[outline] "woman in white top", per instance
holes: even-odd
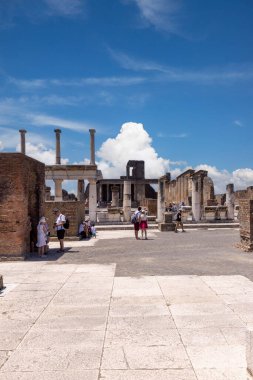
[[[38,253],[41,258],[44,254],[46,249],[47,241],[47,236],[46,221],[45,217],[41,217],[37,226],[37,242],[36,246],[38,247]]]

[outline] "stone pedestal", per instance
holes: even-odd
[[[158,228],[161,232],[168,231],[174,231],[175,229],[175,225],[172,221],[173,214],[168,212],[165,212],[163,215],[163,222],[158,223]]]
[[[247,369],[251,376],[253,375],[253,327],[249,328],[248,328],[246,332],[246,355]]]
[[[219,206],[218,209],[218,219],[221,220],[227,220],[228,218],[228,210],[226,206]],[[233,215],[234,213],[234,207],[233,209]]]
[[[217,218],[218,214],[218,210],[217,206],[206,206],[204,209],[205,220],[208,221],[215,221]]]
[[[124,221],[129,222],[131,217],[131,181],[124,181],[124,188],[123,205],[123,209]]]
[[[4,285],[3,287],[3,278],[1,274],[0,277],[0,290],[3,289]]]

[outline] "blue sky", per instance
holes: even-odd
[[[252,157],[253,121],[253,2],[249,0],[190,0],[36,0],[5,0],[0,3],[0,148],[4,151],[16,151],[20,136],[17,131],[21,128],[27,128],[28,154],[49,163],[54,159],[54,127],[62,128],[62,156],[67,163],[81,162],[89,156],[89,128],[96,128],[97,161],[104,171],[104,177],[124,174],[126,162],[130,159],[147,159],[146,172],[148,177],[170,170],[175,176],[187,167],[199,168],[203,164],[216,181],[218,191],[232,180],[239,187],[253,185]],[[124,124],[129,122],[144,124]]]

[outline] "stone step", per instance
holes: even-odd
[[[184,229],[210,229],[208,228],[214,229],[231,228],[239,228],[239,223],[196,223],[190,222],[192,223],[184,223]],[[133,225],[129,223],[122,223],[120,224],[108,224],[98,225],[97,223],[96,228],[97,232],[101,231],[122,230],[133,230]],[[76,241],[80,240],[78,236],[68,236],[66,233],[65,238],[65,240],[72,240]],[[149,223],[148,228],[151,229],[158,229],[158,224],[156,223]],[[57,237],[52,236],[50,240],[53,241],[57,241]]]

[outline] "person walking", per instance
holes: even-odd
[[[140,217],[142,208],[139,206],[137,210],[135,211],[133,216],[134,220],[133,225],[134,223],[134,227],[135,237],[138,241],[139,239],[138,235],[140,227]]]
[[[147,221],[147,214],[145,210],[143,210],[141,211],[140,220],[140,226],[142,239],[142,241],[145,235],[145,240],[147,240],[147,230],[148,226]]]
[[[64,252],[64,238],[65,232],[64,225],[66,221],[66,220],[65,216],[61,213],[59,209],[55,208],[54,207],[53,212],[56,218],[54,225],[54,227],[57,233],[57,237],[59,241],[60,245],[60,249],[56,252],[59,252],[57,253]]]
[[[179,232],[177,230],[179,227],[180,225],[182,229],[182,232],[186,232],[185,231],[183,227],[183,225],[182,218],[181,210],[180,208],[176,216],[176,220],[175,233]]]

